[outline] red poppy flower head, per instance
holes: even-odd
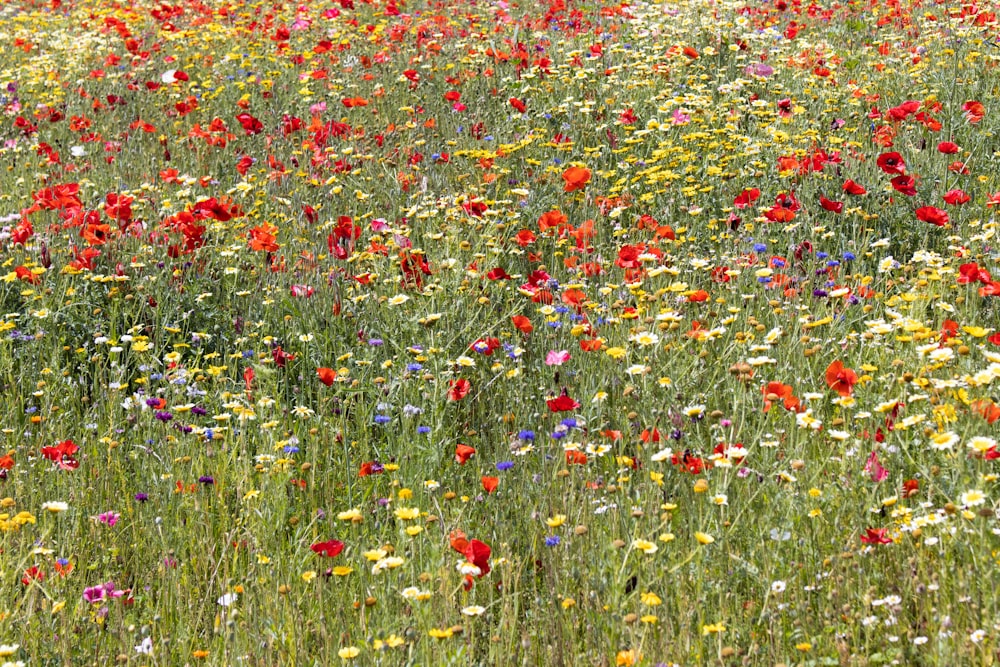
[[[327,541],[315,543],[311,545],[310,549],[317,554],[328,557],[334,557],[340,554],[344,547],[344,543],[338,540],[327,540]]]
[[[888,152],[879,155],[876,162],[878,167],[884,172],[888,174],[904,174],[906,167],[905,159],[897,152]]]
[[[562,177],[565,183],[564,188],[564,192],[572,192],[585,189],[591,178],[591,171],[585,167],[573,166],[563,172]]]

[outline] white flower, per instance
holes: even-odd
[[[992,448],[996,446],[997,443],[995,439],[983,436],[977,436],[970,439],[967,446],[979,453],[984,454]]]
[[[932,449],[940,451],[950,450],[953,446],[959,442],[959,436],[952,432],[942,432],[934,434],[931,438],[930,445]]]
[[[673,453],[671,448],[665,448],[651,455],[651,460],[655,462],[660,462],[671,459]]]
[[[779,580],[777,580],[771,583],[771,593],[776,594],[780,594],[786,590],[786,582]]]
[[[481,575],[482,573],[481,569],[472,563],[462,560],[457,565],[457,569],[461,575],[469,575],[477,577]]]
[[[153,651],[153,643],[151,637],[147,636],[143,640],[140,645],[135,646],[135,651],[139,654],[148,655],[152,655]]]
[[[424,601],[431,597],[431,593],[427,591],[423,591],[416,587],[408,587],[401,592],[401,594],[405,599],[413,601],[414,600]]]
[[[984,504],[986,500],[985,494],[979,490],[969,490],[960,495],[960,501],[961,505],[968,507],[978,506]]]
[[[58,501],[51,501],[43,503],[41,507],[43,511],[48,511],[52,513],[59,513],[67,511],[69,507],[67,503]]]
[[[485,607],[477,605],[472,605],[464,608],[461,611],[462,614],[468,616],[477,616],[482,614],[486,611]]]
[[[657,334],[649,332],[641,332],[630,337],[630,340],[641,347],[646,347],[656,345],[660,340]]]
[[[238,598],[238,594],[234,593],[227,593],[218,598],[217,602],[220,606],[227,607],[231,606],[232,604],[236,602]]]
[[[409,296],[403,294],[399,294],[392,297],[388,300],[389,306],[397,306],[402,304],[409,300]]]
[[[315,414],[313,410],[305,406],[296,406],[292,411],[295,415],[301,419],[305,419]]]

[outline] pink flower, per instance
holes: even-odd
[[[864,468],[864,473],[869,474],[873,482],[883,482],[889,475],[888,470],[881,465],[878,459],[877,452],[873,451],[869,457]]]
[[[570,359],[570,354],[564,350],[560,351],[552,350],[548,352],[545,362],[548,366],[557,366],[561,365]]]
[[[120,517],[120,514],[112,511],[109,511],[98,515],[97,519],[100,523],[104,523],[112,527],[115,525]]]

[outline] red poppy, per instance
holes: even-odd
[[[377,474],[382,474],[384,470],[383,466],[376,461],[369,461],[362,464],[359,469],[358,477],[365,477]]]
[[[887,529],[883,528],[867,528],[865,535],[861,536],[861,542],[867,544],[891,544],[893,539],[886,537]]]
[[[931,206],[924,206],[917,209],[915,212],[916,217],[922,221],[937,226],[942,227],[949,223],[949,216],[945,211],[939,208]]]
[[[967,121],[971,124],[975,124],[981,121],[985,116],[985,108],[979,101],[968,101],[964,103],[962,108],[965,113]]]
[[[687,298],[688,302],[694,303],[707,301],[709,297],[709,293],[704,290],[698,290],[690,294]]]
[[[578,450],[569,450],[565,451],[566,465],[584,465],[587,463],[588,459],[585,453]]]
[[[276,240],[275,234],[278,230],[277,226],[265,222],[249,230],[250,236],[249,247],[253,251],[276,252],[280,247]]]
[[[526,104],[520,99],[512,97],[508,99],[509,103],[517,112],[522,113],[526,113]]]
[[[450,380],[449,383],[448,399],[453,402],[461,400],[468,394],[471,389],[471,384],[466,378],[462,378],[455,380]]]
[[[852,395],[853,387],[859,379],[853,369],[845,368],[842,361],[838,360],[831,363],[826,370],[825,375],[825,379],[828,386],[842,396],[846,397]]]
[[[892,179],[890,182],[893,188],[902,194],[909,196],[915,196],[916,192],[915,184],[915,180],[912,176],[906,175],[899,175]]]
[[[850,195],[858,196],[866,194],[868,192],[864,187],[850,179],[848,179],[843,185],[843,191]]]
[[[780,193],[775,199],[774,205],[769,210],[764,212],[764,217],[773,222],[791,222],[795,217],[795,213],[801,208],[797,199],[794,194],[790,193]]]
[[[529,230],[522,229],[513,238],[514,242],[519,246],[523,248],[533,243],[536,239],[535,235]]]
[[[287,362],[292,361],[296,358],[296,355],[288,353],[280,346],[278,346],[272,350],[272,358],[276,366],[280,368],[284,368]]]
[[[838,214],[842,213],[844,205],[843,202],[833,201],[828,199],[824,196],[820,195],[820,201],[821,207],[825,210]]]
[[[489,559],[491,555],[491,548],[487,544],[475,539],[471,539],[465,547],[462,552],[467,561],[471,563],[480,569],[480,576],[484,576],[490,572]]]
[[[463,465],[467,462],[470,457],[474,455],[476,451],[473,447],[460,443],[456,445],[455,454],[455,460],[458,464]]]
[[[766,413],[770,410],[773,401],[782,400],[784,407],[788,410],[796,410],[800,404],[800,400],[793,395],[793,388],[789,385],[774,381],[768,383],[761,389],[764,397],[764,407],[763,411]]]
[[[960,149],[958,145],[953,142],[949,141],[943,141],[938,144],[937,149],[940,153],[945,154],[953,154],[958,153]]]
[[[317,374],[321,382],[328,387],[333,384],[337,376],[337,372],[330,368],[322,367],[317,369]]]
[[[514,325],[518,330],[525,334],[530,334],[533,330],[533,326],[529,318],[523,315],[516,315],[511,318]]]
[[[327,540],[329,541],[315,543],[311,545],[310,549],[317,554],[329,557],[334,557],[340,554],[344,548],[344,543],[338,540]]]
[[[499,478],[490,476],[481,476],[481,483],[484,490],[489,494],[493,493],[497,487],[499,483]]]
[[[591,178],[591,174],[590,170],[584,167],[572,166],[562,173],[562,177],[565,183],[564,188],[564,192],[573,192],[579,190],[583,190],[589,182]]]
[[[760,190],[756,188],[746,188],[734,200],[734,206],[738,209],[743,209],[753,204],[760,196]]]
[[[598,338],[596,339],[580,339],[579,345],[582,351],[587,352],[599,351],[603,345],[603,341]]]
[[[44,571],[37,566],[32,566],[26,569],[21,579],[21,584],[27,587],[36,581],[40,582],[45,579]]]
[[[902,156],[897,152],[888,152],[879,155],[876,161],[877,166],[884,172],[888,174],[905,174],[906,164]]]
[[[236,118],[245,131],[246,135],[253,135],[261,133],[263,130],[263,125],[260,120],[248,113],[241,113],[236,116]]]
[[[541,215],[537,222],[540,231],[544,233],[550,229],[554,229],[559,230],[568,227],[567,220],[567,216],[557,209],[545,212]]]
[[[915,479],[908,479],[903,482],[902,489],[902,494],[904,498],[909,498],[915,495],[919,492],[919,481]]]
[[[951,189],[942,196],[945,202],[950,205],[961,205],[971,201],[971,197],[961,189]]]
[[[981,416],[986,420],[988,424],[992,424],[1000,418],[1000,406],[988,399],[981,399],[973,402],[970,406],[975,413]]]
[[[487,278],[492,281],[503,280],[510,280],[512,277],[501,267],[496,267],[487,274]]]
[[[559,412],[572,411],[580,407],[580,403],[569,397],[565,389],[557,398],[546,399],[547,404],[551,412]]]

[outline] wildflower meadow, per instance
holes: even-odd
[[[5,0],[0,7],[0,657],[3,667],[55,665],[721,665],[994,665],[1000,662],[1000,422],[1000,35],[994,3],[976,0],[670,0],[658,3],[581,0]]]

